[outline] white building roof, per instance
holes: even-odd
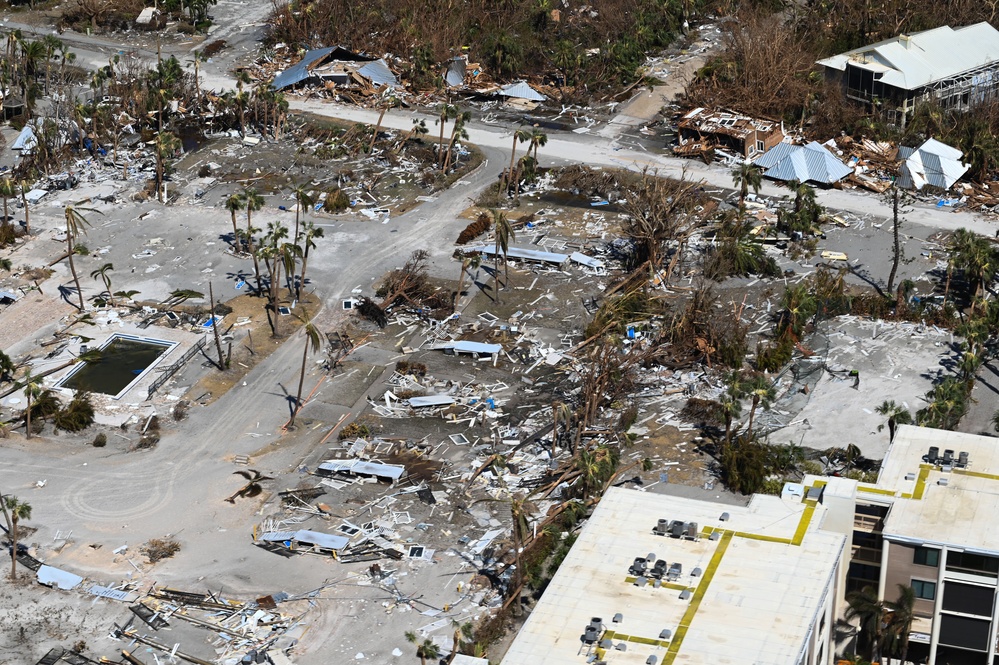
[[[867,499],[879,496],[892,504],[883,529],[886,538],[898,541],[956,546],[999,556],[999,535],[993,527],[999,508],[999,442],[993,437],[904,425],[897,431],[883,463],[876,489],[868,489]],[[947,471],[940,462],[931,466],[926,458],[931,447],[936,447],[940,456],[949,450],[956,461],[962,452],[968,452],[968,465],[965,469],[955,468]],[[864,486],[860,485],[860,496],[864,496]]]
[[[817,530],[825,514],[824,506],[770,496],[755,496],[745,508],[613,487],[603,498],[502,661],[504,665],[577,665],[586,659],[580,655],[581,637],[592,618],[600,617],[608,633],[603,636],[614,644],[626,643],[626,651],[610,650],[605,656],[610,665],[644,664],[652,654],[660,664],[671,651],[677,664],[704,665],[722,663],[753,663],[757,665],[793,665],[799,662],[813,623],[827,593],[832,593],[832,580],[845,545],[845,536]],[[634,559],[649,554],[682,565],[682,574],[674,584],[636,586],[627,572]],[[697,522],[703,535],[696,542],[654,535],[652,529],[662,518]],[[708,528],[724,533],[717,541],[706,536]],[[671,639],[659,639],[664,630],[671,630]],[[690,598],[680,599],[684,589],[690,589]],[[621,623],[612,622],[617,613],[624,615]],[[701,575],[690,574],[699,567]]]
[[[999,61],[999,32],[986,21],[976,24],[955,29],[945,26],[909,35],[904,35],[818,61],[821,65],[843,72],[848,64],[882,74],[881,82],[904,90],[914,90],[935,82]]]
[[[904,188],[913,188],[918,190],[927,185],[948,190],[971,166],[961,162],[964,153],[957,149],[930,138],[917,149],[899,147],[899,157],[905,160],[900,170],[899,185]]]
[[[564,263],[568,260],[568,255],[564,254],[511,246],[509,246],[505,256],[509,258],[535,261],[553,263],[560,265]],[[502,251],[497,252],[495,246],[485,245],[474,247],[470,247],[466,252],[473,253],[477,252],[487,256],[504,255]]]

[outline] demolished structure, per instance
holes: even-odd
[[[873,106],[875,102],[886,111],[888,123],[904,127],[908,117],[919,103],[933,102],[944,109],[964,110],[994,98],[999,81],[999,31],[986,22],[955,29],[945,26],[908,35],[903,35],[821,60],[816,63],[824,67],[826,79],[841,86],[848,98]]]
[[[712,150],[730,154],[741,159],[747,159],[765,152],[781,142],[784,138],[783,128],[779,122],[768,119],[758,119],[726,111],[714,111],[703,108],[696,108],[684,115],[678,123],[678,145],[673,147],[673,152],[680,156],[695,157],[702,156]]]
[[[395,87],[399,86],[399,81],[383,59],[364,56],[338,46],[307,51],[301,61],[274,77],[270,87],[274,90],[280,90],[301,85],[333,84],[339,86],[357,85],[378,88],[382,86]]]
[[[900,187],[919,190],[928,185],[943,190],[949,189],[953,185],[966,173],[970,166],[961,162],[963,155],[961,151],[931,138],[917,148],[899,146],[897,159],[902,160],[898,182]]]

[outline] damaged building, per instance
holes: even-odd
[[[338,46],[307,51],[302,60],[275,76],[271,84],[272,89],[277,90],[312,85],[354,86],[380,88],[384,86],[392,88],[399,86],[399,81],[383,59],[361,55]]]
[[[886,120],[890,123],[904,127],[907,119],[919,103],[933,102],[945,109],[965,110],[994,98],[999,81],[999,31],[986,22],[954,29],[946,26],[897,37],[817,61],[824,69],[826,79],[840,85],[848,98],[873,107],[876,103],[887,112]]]
[[[754,118],[727,111],[716,111],[703,108],[696,108],[683,116],[678,123],[678,144],[673,147],[674,153],[680,156],[694,157],[703,156],[712,150],[734,158],[744,160],[765,152],[781,142],[785,138],[781,122],[768,119]]]

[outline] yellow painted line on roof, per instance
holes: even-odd
[[[694,587],[689,587],[685,585],[668,582],[661,582],[659,588],[681,591],[686,590],[694,591]],[[632,585],[636,582],[637,578],[633,576],[628,576],[624,579],[626,584]],[[654,586],[654,583],[652,579],[647,578],[646,582],[646,586]]]
[[[791,539],[783,537],[771,536],[746,532],[734,532],[734,536],[736,537],[753,540],[786,544],[791,544]]]
[[[889,496],[895,496],[898,492],[895,490],[868,486],[858,485],[858,490],[859,492]]]
[[[915,488],[911,498],[918,500],[921,500],[925,491],[928,477],[930,471],[936,468],[933,465],[920,465],[920,471],[917,478]]]
[[[791,545],[800,546],[806,533],[816,506],[815,502],[811,502],[805,508],[803,512],[797,528],[791,541]]]
[[[979,478],[994,480],[999,480],[999,475],[972,471],[961,469],[953,469],[952,473],[956,474],[969,476]]]
[[[601,641],[606,640],[615,640],[647,645],[665,647],[669,646],[669,640],[663,640],[623,634],[608,630],[601,636]]]
[[[675,660],[680,649],[686,633],[690,626],[696,614],[700,604],[733,537],[733,532],[727,531],[722,533],[716,549],[711,559],[705,569],[703,577],[693,594],[687,609],[684,613],[676,632],[669,644],[668,650],[663,660],[663,665],[672,665]]]

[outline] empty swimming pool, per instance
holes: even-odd
[[[81,390],[115,396],[119,396],[162,356],[176,345],[172,342],[121,335],[114,335],[92,354],[88,354],[86,360],[60,382],[59,387]]]

